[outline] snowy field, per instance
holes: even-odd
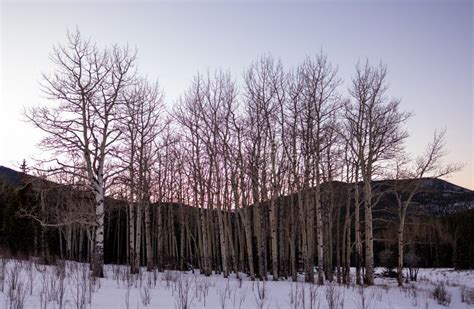
[[[129,275],[127,267],[122,266],[106,265],[105,279],[90,280],[88,265],[70,262],[57,266],[46,266],[27,261],[11,260],[0,260],[0,307],[17,309],[26,308],[114,308],[296,308],[447,308],[474,308],[466,302],[466,296],[474,287],[474,271],[455,271],[451,269],[420,269],[418,282],[410,283],[403,288],[397,286],[395,279],[377,277],[376,286],[363,288],[352,285],[347,287],[327,283],[324,287],[300,282],[281,281],[253,282],[244,277],[240,280],[234,276],[226,279],[219,275],[208,277],[190,272],[166,271],[162,273],[142,271],[140,275]],[[433,298],[433,292],[442,283],[446,291],[444,304]]]

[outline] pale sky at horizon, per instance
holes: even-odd
[[[102,46],[116,43],[138,48],[138,70],[152,79],[158,78],[164,91],[167,104],[172,104],[187,87],[196,71],[219,68],[229,69],[235,79],[240,80],[244,69],[259,56],[268,53],[281,59],[286,68],[297,65],[306,56],[316,55],[322,48],[333,64],[339,66],[339,76],[348,84],[358,61],[367,58],[374,64],[382,61],[389,69],[390,96],[402,98],[401,108],[415,113],[406,126],[411,134],[406,147],[415,155],[421,152],[430,140],[435,129],[447,128],[447,162],[461,162],[465,164],[464,169],[446,180],[474,190],[473,91],[473,1],[467,1],[327,1],[292,3],[264,1],[200,2],[164,2],[142,1],[113,3],[109,1],[30,1],[8,2],[0,0],[0,43],[0,165],[14,167],[24,158],[37,157],[39,151],[36,145],[41,135],[22,119],[22,109],[29,106],[48,103],[41,95],[39,87],[41,72],[51,72],[53,67],[48,57],[54,43],[65,42],[67,29],[74,30],[77,26],[83,34]]]

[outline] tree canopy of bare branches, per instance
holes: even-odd
[[[407,133],[404,122],[412,115],[401,110],[400,100],[388,97],[387,69],[384,65],[358,64],[346,95],[337,69],[323,52],[306,58],[295,68],[285,68],[281,61],[270,55],[260,57],[245,69],[240,83],[229,71],[219,70],[196,74],[173,108],[166,111],[162,88],[136,72],[136,53],[126,47],[112,46],[103,50],[76,31],[68,34],[67,44],[54,47],[50,60],[56,65],[53,73],[43,75],[42,88],[50,104],[25,111],[27,119],[45,134],[40,146],[51,154],[52,160],[42,162],[45,178],[62,177],[61,183],[70,185],[89,196],[78,203],[71,202],[72,195],[65,194],[60,207],[24,208],[22,215],[33,219],[45,227],[79,226],[77,233],[65,228],[60,237],[68,239],[67,248],[71,247],[72,234],[77,235],[78,251],[87,243],[94,276],[103,276],[105,234],[113,238],[114,246],[121,249],[132,273],[138,273],[141,265],[151,269],[199,267],[206,276],[217,270],[227,277],[231,273],[247,272],[252,279],[297,278],[298,271],[304,271],[306,281],[324,284],[325,280],[349,283],[351,260],[356,264],[356,284],[362,284],[361,269],[365,266],[365,283],[374,284],[374,207],[390,194],[397,202],[398,220],[398,274],[403,268],[403,235],[407,209],[421,189],[424,177],[442,177],[457,170],[459,165],[443,165],[444,147],[444,132],[436,133],[426,152],[414,160],[403,154]],[[105,206],[106,194],[120,200],[114,208]],[[375,180],[387,180],[388,174],[394,180],[377,186]]]

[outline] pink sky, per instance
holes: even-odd
[[[339,66],[340,77],[348,83],[358,60],[367,58],[374,63],[383,61],[389,68],[390,95],[402,98],[402,109],[413,111],[415,116],[406,124],[411,136],[407,145],[408,150],[414,154],[420,153],[436,129],[447,128],[447,146],[449,153],[445,161],[465,163],[464,169],[447,179],[462,186],[474,189],[473,140],[473,7],[471,1],[381,1],[338,1],[334,3],[322,1],[291,4],[283,2],[277,4],[261,1],[256,3],[233,1],[229,3],[200,1],[199,5],[186,2],[122,2],[113,4],[109,1],[82,2],[70,0],[44,2],[38,1],[1,2],[0,93],[0,165],[14,167],[24,158],[41,156],[36,144],[41,136],[28,124],[23,122],[22,111],[24,107],[46,102],[39,90],[40,72],[50,72],[52,67],[48,57],[54,43],[64,42],[66,29],[79,28],[83,34],[104,45],[113,43],[128,44],[139,49],[139,70],[152,78],[158,78],[166,93],[167,104],[171,105],[187,86],[195,73],[209,68],[223,67],[230,70],[236,79],[240,78],[245,67],[258,56],[270,52],[288,67],[296,65],[307,55],[313,55],[323,49],[333,63]]]

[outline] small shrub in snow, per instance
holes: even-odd
[[[393,278],[397,278],[397,273],[393,270],[396,266],[396,262],[394,254],[392,250],[386,249],[379,253],[380,264],[385,268],[382,274],[383,276]]]
[[[309,305],[311,309],[315,308],[319,308],[319,302],[318,298],[319,294],[318,291],[319,285],[313,284],[311,284],[309,288]],[[343,297],[341,301],[343,302],[344,298]],[[342,308],[342,305],[341,306]]]
[[[49,292],[48,291],[49,284],[48,282],[49,276],[45,266],[44,265],[41,267],[37,267],[37,270],[40,274],[40,283],[41,283],[39,292],[40,304],[40,309],[46,309],[47,307],[48,302],[48,298],[47,296]]]
[[[362,285],[360,287],[359,285],[357,292],[359,296],[355,300],[355,305],[357,309],[368,309],[373,307],[374,297],[374,293],[369,293],[369,290],[367,289]]]
[[[436,300],[438,304],[442,305],[447,306],[450,304],[451,300],[451,296],[447,290],[443,282],[438,282],[432,292],[432,297]]]
[[[124,298],[125,304],[125,308],[128,309],[130,308],[130,294],[133,284],[133,276],[130,272],[128,268],[127,270],[125,270],[122,276],[125,286],[126,289]]]
[[[259,282],[261,281],[257,281],[256,284],[256,289],[254,290],[254,294],[256,307],[260,309],[264,308],[267,298],[267,290],[266,283],[265,281]]]
[[[49,281],[49,286],[50,284],[48,291],[48,301],[56,302],[58,298],[57,291],[57,281],[53,278],[52,277]]]
[[[412,306],[417,307],[418,305],[418,297],[417,299],[418,293],[416,287],[414,284],[410,284],[412,285],[408,285],[405,290],[405,295],[412,300]]]
[[[417,278],[419,270],[419,264],[420,258],[415,252],[411,251],[404,255],[404,262],[405,266],[407,266],[409,270],[409,277],[411,281],[417,281]]]
[[[67,285],[65,279],[65,273],[64,273],[59,277],[58,281],[57,294],[58,294],[57,301],[59,308],[60,309],[62,309],[64,305],[65,295],[66,291],[66,287]]]
[[[152,272],[148,272],[147,275],[147,280],[146,285],[148,289],[152,289],[156,285],[156,281],[154,281],[154,276]]]
[[[0,257],[0,284],[1,292],[5,291],[4,290],[4,285],[6,270],[6,266],[8,261],[6,258],[2,257]]]
[[[239,292],[238,304],[238,308],[241,309],[244,302],[245,302],[247,295],[247,288],[243,288],[245,289],[240,289]]]
[[[176,289],[176,293],[174,294],[175,298],[175,309],[187,309],[191,308],[191,306],[194,300],[194,295],[192,289],[192,279],[186,276],[178,275],[175,283]]]
[[[116,265],[112,265],[112,279],[117,282],[117,286],[119,284],[120,274],[121,271],[120,266]]]
[[[6,273],[6,277],[7,291],[8,292],[11,290],[16,290],[20,280],[21,266],[16,262],[15,261],[13,268],[9,269]]]
[[[288,295],[289,297],[289,302],[288,300],[289,305],[293,308],[296,308],[297,305],[295,305],[296,301],[296,298],[294,290],[294,285],[292,282],[290,288]]]
[[[87,304],[92,302],[91,296],[92,297],[90,278],[90,272],[87,264],[75,264],[77,265],[73,268],[71,281],[72,282],[70,287],[74,304],[76,309],[85,309]]]
[[[153,272],[153,281],[154,287],[156,287],[158,278],[158,272],[156,268],[154,268],[152,274]]]
[[[166,283],[166,287],[170,288],[171,283],[176,283],[178,278],[177,277],[177,276],[173,271],[169,270],[165,270],[163,277],[163,281],[164,279]]]
[[[149,288],[145,286],[141,291],[140,293],[142,302],[144,306],[146,306],[150,304],[151,300],[151,294]]]
[[[382,302],[383,296],[383,288],[375,287],[377,288],[373,287],[375,288],[374,293],[375,299],[380,302]]]
[[[143,282],[143,273],[140,268],[139,271],[137,275],[138,276],[138,280],[136,281],[135,288],[137,288],[137,281],[139,281],[139,286],[141,289]]]
[[[295,309],[302,308],[306,308],[306,285],[302,282],[300,283],[291,283],[289,294],[289,301],[290,307]],[[318,285],[312,285],[309,290],[309,294],[310,308],[314,308],[311,305],[316,302],[317,291]]]
[[[33,293],[33,285],[34,281],[33,270],[34,272],[33,266],[33,262],[30,260],[26,265],[26,269],[28,276],[28,286],[29,294],[32,295]]]
[[[342,290],[338,288],[338,286],[334,283],[329,283],[326,287],[326,300],[328,304],[328,308],[331,309],[343,308],[343,304],[344,296]]]
[[[23,286],[23,282],[18,282],[18,283],[15,288],[16,289],[9,289],[8,293],[7,294],[7,298],[8,308],[11,309],[23,309],[26,295],[26,287]]]
[[[220,306],[223,309],[225,309],[226,305],[227,297],[227,292],[225,288],[221,289],[220,287],[218,290],[218,298]]]
[[[230,294],[231,292],[229,284],[229,280],[228,278],[226,284],[224,288],[219,288],[218,291],[218,298],[221,308],[223,309],[227,306],[225,305],[228,298],[230,299]]]
[[[6,273],[5,279],[6,287],[7,307],[10,309],[24,309],[24,302],[26,297],[27,289],[23,282],[21,280],[21,270],[22,264],[15,261],[13,268],[9,269]]]
[[[474,304],[474,289],[471,288],[471,289],[464,285],[460,287],[462,288],[461,289],[460,293],[461,297],[461,302],[463,302],[469,305],[470,305]]]
[[[130,309],[130,296],[131,286],[129,286],[126,288],[125,297],[124,295],[125,307],[126,309]]]
[[[302,281],[300,289],[300,294],[299,296],[302,308],[305,308],[306,306],[306,288],[304,283]]]
[[[206,298],[209,292],[210,281],[210,277],[199,277],[196,275],[194,275],[195,295],[194,297],[200,302],[202,302],[204,307],[206,306]]]
[[[66,290],[67,286],[66,275],[66,271],[64,261],[59,261],[55,273],[49,274],[46,270],[42,274],[42,278],[43,288],[40,292],[40,296],[45,299],[41,299],[41,306],[47,308],[47,303],[52,302],[56,302],[59,309],[64,308]]]

